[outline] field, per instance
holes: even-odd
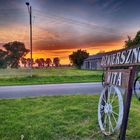
[[[0,85],[22,85],[39,84],[56,83],[62,83],[79,82],[96,82],[101,81],[101,79],[102,71],[81,70],[78,69],[68,68],[46,68],[42,69],[33,69],[32,72],[33,77],[30,77],[30,69],[0,69]]]
[[[0,100],[0,140],[17,140],[21,139],[21,137],[25,140],[92,140],[110,140],[114,139],[116,140],[116,136],[107,137],[103,136],[99,129],[97,119],[97,107],[99,95],[74,95],[70,96],[52,96],[33,98],[16,99]],[[127,132],[127,140],[140,140],[140,102],[133,98],[130,115],[129,120],[129,124]]]

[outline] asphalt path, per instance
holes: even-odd
[[[55,95],[72,94],[99,94],[103,88],[102,87],[101,83],[68,83],[64,84],[54,84],[38,85],[34,85],[16,86],[0,86],[0,98],[20,98],[25,97],[40,96]]]

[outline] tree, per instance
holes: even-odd
[[[40,58],[41,67],[44,67],[45,66],[45,62],[44,58]]]
[[[130,36],[128,36],[128,40],[126,41],[125,42],[125,47],[128,48],[132,46],[133,46],[133,41]]]
[[[47,67],[51,67],[50,66],[52,62],[53,61],[49,58],[47,58],[46,61]]]
[[[25,58],[21,58],[21,62],[24,66],[25,69],[27,64],[27,59]]]
[[[133,39],[132,40],[130,36],[128,36],[128,40],[125,41],[125,48],[128,48],[134,46],[138,44],[140,44],[140,32],[139,30]]]
[[[17,68],[19,67],[19,63],[20,61],[29,51],[30,50],[26,49],[24,43],[15,41],[14,42],[10,42],[3,45],[4,49],[5,49],[7,54],[5,58],[7,65],[8,66],[12,68]]]
[[[44,58],[38,58],[40,59],[36,59],[35,62],[38,66],[40,69],[40,67],[44,67],[45,66],[45,62]]]
[[[57,57],[56,56],[53,60],[53,63],[55,67],[58,67],[60,64],[60,59]]]
[[[40,59],[36,59],[35,62],[38,66],[40,69],[41,65]]]
[[[78,68],[81,68],[82,65],[84,60],[85,59],[89,56],[89,52],[88,54],[86,50],[80,50],[82,49],[78,50],[74,52],[70,55],[69,56],[70,62],[75,66]]]
[[[30,68],[31,66],[31,61],[33,65],[34,63],[34,59],[31,60],[31,58],[27,58],[26,61],[28,67]]]
[[[123,47],[127,48],[140,44],[140,31],[138,31],[133,39],[132,40],[130,36],[128,36],[128,40],[126,41],[125,42],[125,46]],[[137,77],[140,69],[140,66],[135,67],[137,68],[135,76],[136,75]]]
[[[0,50],[0,68],[6,68],[7,67],[6,58],[7,52],[2,50],[1,48]]]

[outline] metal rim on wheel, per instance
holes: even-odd
[[[105,75],[103,71],[102,78],[102,86],[105,87]]]
[[[98,107],[98,120],[101,131],[106,135],[110,135],[119,130],[122,123],[123,115],[123,108],[124,110],[123,104],[123,100],[121,92],[118,87],[114,86],[108,86],[103,89],[103,90],[100,97]]]
[[[136,98],[140,101],[140,77],[137,77],[135,81],[134,82],[134,94]]]

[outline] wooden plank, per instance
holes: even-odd
[[[120,69],[110,70],[110,69],[106,71],[105,74],[105,84],[114,85],[122,88],[126,88],[124,89],[128,88],[128,83],[130,75],[130,69]]]
[[[120,140],[125,140],[126,131],[127,127],[128,120],[130,108],[132,95],[132,88],[135,75],[136,67],[132,67],[131,69],[130,67],[130,72],[131,70],[130,75],[131,75],[128,82],[128,87],[125,94],[124,105],[124,112],[122,124],[120,132],[120,137],[119,135]]]
[[[115,51],[104,53],[106,54],[102,57],[101,66],[104,67],[109,67],[124,66],[129,66],[129,67],[131,66],[140,65],[140,45],[135,46],[130,48],[127,48]]]

